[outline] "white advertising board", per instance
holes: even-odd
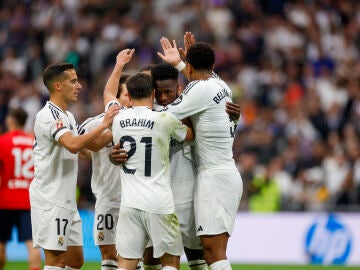
[[[227,255],[231,263],[256,264],[307,264],[311,263],[324,264],[360,265],[360,213],[337,213],[333,214],[321,213],[280,213],[268,214],[238,213],[236,220],[233,233],[229,240]],[[97,261],[101,260],[99,249],[93,245],[92,231],[94,216],[94,212],[81,210],[80,214],[82,219],[84,240],[84,255],[86,261]],[[25,245],[17,242],[16,233],[14,229],[12,241],[7,244],[7,254],[9,260],[27,260],[27,253]],[[186,261],[186,257],[182,255],[182,262]]]
[[[311,213],[289,213],[263,214],[239,213],[236,219],[235,227],[232,235],[229,240],[227,256],[232,263],[243,263],[304,264],[311,263],[320,264],[335,264],[360,265],[360,214],[354,213],[341,214]]]

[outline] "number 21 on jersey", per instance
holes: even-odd
[[[145,147],[144,166],[144,176],[150,177],[151,175],[151,170],[152,148],[152,137],[142,137],[140,141],[141,146],[138,146],[139,147]],[[130,159],[135,153],[137,149],[137,148],[137,144],[135,139],[131,136],[122,136],[120,139],[120,147],[123,148],[125,142],[127,142],[130,144],[130,148],[128,151],[128,159]],[[132,169],[128,168],[124,163],[123,168],[124,172],[128,174],[135,174],[136,170],[136,168]]]

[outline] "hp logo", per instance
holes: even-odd
[[[309,229],[306,236],[306,252],[309,256],[310,262],[316,264],[344,264],[349,256],[352,246],[352,237],[350,232],[342,222],[334,215],[320,216]]]

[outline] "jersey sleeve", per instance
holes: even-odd
[[[78,126],[78,134],[81,135],[85,134],[89,132],[95,128],[95,119],[93,118],[89,118],[85,120],[82,124]]]
[[[41,133],[45,135],[45,136],[53,139],[57,142],[61,136],[66,133],[71,131],[71,128],[76,128],[76,126],[74,127],[67,126],[65,121],[61,118],[57,118],[57,119],[49,117],[43,115],[38,118],[37,118],[34,129],[39,129]]]
[[[174,115],[179,119],[183,119],[190,116],[202,111],[206,109],[208,105],[208,101],[204,95],[205,93],[203,87],[202,81],[194,81],[189,84],[183,92],[174,102],[166,107],[165,110],[172,113]]]
[[[58,119],[53,121],[50,123],[50,133],[53,138],[57,141],[58,141],[61,136],[66,133],[71,131],[69,127],[67,127],[62,119]]]
[[[186,136],[188,127],[185,125],[173,115],[169,113],[168,115],[169,123],[170,137],[180,142],[184,140]]]
[[[114,100],[109,101],[106,105],[105,108],[105,112],[112,106],[114,105],[121,106],[121,105],[118,101],[114,99]]]

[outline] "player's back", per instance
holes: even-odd
[[[1,150],[0,157],[0,161],[1,165],[0,174],[1,183],[0,188],[0,209],[30,209],[28,189],[34,175],[34,167],[33,152],[32,148],[34,140],[34,136],[21,130],[13,130],[15,131],[8,132],[0,136],[0,146]]]
[[[136,208],[145,211],[160,214],[169,214],[174,212],[174,206],[172,194],[170,187],[169,154],[169,149],[170,137],[177,139],[181,141],[185,138],[187,128],[172,115],[166,112],[154,112],[148,107],[132,107],[134,108],[124,109],[114,118],[112,129],[114,143],[120,142],[123,147],[128,150],[128,161],[122,166],[121,170],[122,192],[121,205]]]
[[[231,101],[232,93],[229,87],[220,79],[215,74],[207,80],[201,80],[190,82],[182,94],[169,108],[172,113],[180,119],[190,116],[191,121],[193,125],[195,133],[196,160],[199,169],[207,168],[215,168],[219,166],[235,167],[232,152],[234,125],[225,110],[226,106],[226,101]]]

